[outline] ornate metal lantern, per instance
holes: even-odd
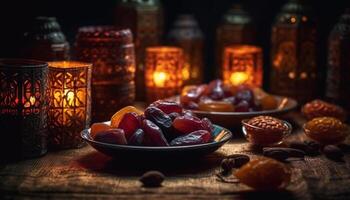
[[[263,55],[262,54],[262,50],[260,47],[249,45],[232,45],[234,46],[229,46],[225,48],[223,67],[222,72],[224,83],[233,85],[237,86],[241,84],[247,84],[252,86],[261,87],[262,85],[263,70],[262,63],[263,65],[262,59]]]
[[[173,28],[170,32],[168,36],[169,42],[173,45],[177,46],[183,49],[184,57],[184,64],[182,72],[183,82],[184,80],[184,85],[191,84],[198,84],[202,83],[203,77],[203,51],[204,45],[203,38],[203,34],[199,27],[199,26],[193,15],[180,15],[175,22]]]
[[[159,45],[162,33],[162,29],[163,21],[161,5],[159,0],[119,0],[115,10],[115,19],[116,25],[125,28],[131,29],[135,39],[136,67],[135,79],[136,85],[136,99],[141,100],[145,100],[145,92],[144,85],[145,81],[144,74],[145,49],[150,46]]]
[[[290,0],[287,4],[283,6],[282,10],[278,15],[272,28],[272,45],[271,54],[272,64],[270,84],[271,91],[276,94],[284,95],[293,97],[300,101],[301,103],[314,98],[317,93],[317,89],[316,36],[316,22],[311,8],[301,0]]]
[[[244,10],[240,4],[233,4],[229,10],[225,14],[222,19],[221,23],[217,29],[216,42],[216,60],[217,66],[222,66],[222,60],[224,52],[224,48],[229,45],[238,44],[254,44],[255,40],[256,34],[255,26],[252,18],[249,13]]]
[[[78,60],[90,63],[93,63],[92,76],[92,122],[109,120],[112,115],[119,109],[127,105],[132,104],[135,98],[135,85],[134,81],[135,71],[135,61],[133,40],[131,31],[128,29],[122,29],[106,26],[96,26],[92,27],[84,27],[79,29],[76,39],[76,54]]]
[[[91,64],[71,61],[57,61],[55,62],[49,62],[49,83],[50,87],[49,89],[50,93],[49,98],[50,98],[49,105],[49,147],[55,149],[77,148],[83,146],[83,141],[79,133],[84,129],[88,128],[91,120]]]
[[[160,46],[155,47],[148,47],[146,50],[146,55],[145,82],[147,93],[147,101],[150,103],[156,100],[172,96],[177,94],[180,92],[182,85],[182,78],[183,56],[183,52],[180,48],[174,47]]]
[[[350,25],[350,9],[348,8],[345,12],[340,18],[339,22],[335,25],[329,37],[328,50],[328,71],[327,78],[326,97],[332,101],[346,107],[349,112],[350,110],[350,95],[349,91],[350,81]]]
[[[2,158],[9,159],[28,158],[40,156],[47,152],[47,110],[48,112],[47,96],[48,82],[47,84],[48,70],[47,63],[30,60],[8,59],[0,59],[0,132],[2,136],[0,144],[0,153]]]
[[[60,26],[54,17],[36,17],[33,23],[29,25],[27,30],[23,34],[23,41],[21,41],[21,57],[41,60],[48,61],[61,60],[65,60],[69,59],[69,44],[66,40],[65,36],[62,32]]]

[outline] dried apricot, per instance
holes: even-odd
[[[233,105],[229,102],[223,101],[213,101],[211,102],[201,102],[198,104],[199,108],[198,109],[203,111],[220,112],[231,112],[235,111],[235,109]]]
[[[278,104],[277,99],[271,95],[267,95],[263,97],[262,97],[260,101],[260,103],[262,107],[263,110],[272,110],[277,108]]]
[[[117,128],[123,117],[126,113],[134,112],[135,113],[140,115],[144,113],[143,112],[132,106],[127,106],[123,108],[118,111],[112,116],[111,121],[111,126],[115,128]]]
[[[288,167],[284,164],[280,162],[273,159],[260,157],[260,158],[254,159],[244,165],[239,169],[235,172],[235,176],[239,179],[240,182],[257,190],[274,190],[285,187],[290,181],[291,173]]]
[[[334,104],[329,103],[321,100],[314,100],[304,105],[302,109],[302,112],[305,117],[310,120],[317,117],[333,117],[338,119],[342,121],[345,121],[346,119],[346,114],[344,110],[340,107]]]
[[[337,119],[332,117],[318,117],[320,118],[315,118],[308,122],[304,125],[304,131],[306,135],[310,138],[319,142],[323,144],[334,144],[342,142],[346,137],[347,136],[349,131],[348,126]]]
[[[248,140],[249,141],[254,144],[264,146],[274,144],[281,142],[285,135],[291,131],[291,126],[287,123],[286,122],[273,117],[267,116],[259,116],[253,118],[249,120],[244,120],[242,121],[245,131],[244,131]]]
[[[98,132],[106,131],[112,128],[111,126],[105,123],[94,123],[93,125],[92,123],[90,134],[93,139]]]

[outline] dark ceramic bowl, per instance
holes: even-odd
[[[212,134],[214,140],[209,143],[193,145],[183,146],[170,146],[164,147],[140,146],[124,145],[120,145],[105,143],[98,142],[93,140],[90,134],[90,129],[86,129],[81,132],[81,137],[90,145],[98,151],[109,156],[116,158],[126,158],[130,159],[135,158],[135,159],[148,157],[153,158],[161,158],[178,157],[183,158],[196,157],[200,157],[211,153],[215,151],[231,139],[232,133],[228,130],[218,125],[214,125],[214,130]]]

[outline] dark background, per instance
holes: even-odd
[[[1,1],[0,6],[0,57],[16,57],[16,51],[20,46],[17,39],[21,29],[30,20],[36,16],[55,16],[60,24],[63,31],[72,46],[78,26],[93,25],[112,24],[116,0],[39,0],[25,1],[13,0],[11,1]],[[215,31],[223,15],[232,3],[239,1],[237,0],[162,0],[162,4],[165,12],[165,34],[169,30],[177,14],[184,13],[191,13],[195,15],[206,38],[205,45],[205,80],[208,81],[214,79],[213,75],[216,67],[214,64]],[[264,54],[265,84],[267,87],[268,74],[270,63],[270,56],[269,54],[271,42],[270,36],[272,24],[277,13],[286,0],[240,0],[244,7],[253,17],[257,25],[257,45],[263,46]],[[329,33],[343,11],[349,5],[348,0],[308,0],[313,7],[318,20],[319,50],[319,62],[318,66],[324,78],[325,72],[327,49],[327,40]]]

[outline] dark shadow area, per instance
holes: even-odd
[[[98,152],[93,152],[77,159],[76,163],[80,166],[93,171],[127,177],[130,176],[140,176],[145,172],[151,170],[157,170],[163,173],[168,176],[194,175],[199,174],[208,173],[219,165],[224,155],[216,152],[210,155],[200,158],[193,158],[189,157],[185,158],[168,157],[156,158],[147,158],[143,157],[131,158],[112,158],[104,155]]]
[[[31,1],[25,1],[14,0],[10,1],[1,1],[0,24],[2,28],[0,35],[0,57],[12,57],[16,55],[16,51],[20,45],[16,39],[20,33],[30,20],[37,16],[52,16],[56,17],[61,26],[62,30],[70,43],[73,46],[77,30],[79,26],[94,25],[113,24],[116,0],[104,1],[86,1],[80,0],[72,1],[68,0],[52,1],[43,0]],[[271,27],[277,14],[280,10],[282,6],[288,0],[262,0],[258,1],[254,0],[205,0],[161,0],[162,6],[164,10],[164,32],[163,37],[165,38],[178,14],[187,13],[194,14],[205,36],[205,57],[205,81],[213,80],[215,72],[219,66],[215,66],[215,39],[216,29],[220,22],[223,15],[228,9],[232,3],[242,2],[243,6],[252,16],[256,24],[257,32],[256,44],[263,47],[264,75],[264,86],[268,88],[270,63],[271,31]],[[318,19],[319,54],[318,58],[319,62],[318,66],[322,79],[319,87],[323,88],[325,79],[327,52],[327,46],[329,33],[341,14],[349,4],[349,1],[344,0],[332,1],[306,0],[311,4]]]

